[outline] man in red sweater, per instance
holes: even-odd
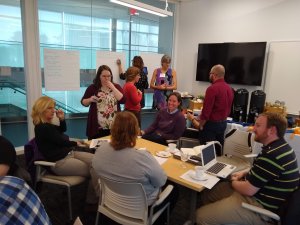
[[[209,75],[212,85],[208,87],[206,91],[205,96],[204,102],[201,114],[199,118],[194,118],[193,115],[188,113],[187,118],[192,121],[192,123],[195,127],[199,129],[199,134],[200,144],[205,144],[210,141],[219,141],[223,146],[224,142],[224,134],[227,124],[226,120],[230,113],[234,95],[232,88],[226,83],[224,79],[225,73],[225,69],[223,65],[218,64],[212,67]]]

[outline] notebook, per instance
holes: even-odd
[[[215,146],[213,142],[206,144],[201,150],[201,157],[202,165],[207,173],[220,177],[225,178],[229,176],[236,168],[236,166],[221,162],[218,162],[217,159],[215,150]]]

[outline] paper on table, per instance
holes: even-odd
[[[167,161],[167,158],[163,158],[155,156],[154,157],[160,165],[161,165]]]
[[[201,185],[209,189],[211,189],[220,179],[214,176],[207,174],[205,174],[208,179],[203,181],[201,181],[195,180],[191,178],[190,173],[194,173],[194,171],[192,170],[190,170],[188,171],[182,175],[180,177],[190,182],[196,183]]]
[[[108,142],[111,140],[107,139],[92,139],[90,143],[90,146],[88,147],[92,148],[96,148],[100,146],[102,142]]]
[[[181,151],[185,152],[183,153],[188,153],[190,155],[197,155],[201,152],[200,148],[203,146],[196,146],[192,148],[181,148]]]

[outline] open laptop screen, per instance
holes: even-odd
[[[208,163],[215,159],[216,156],[215,155],[214,144],[209,144],[208,146],[202,149],[202,161],[203,159],[202,164],[204,166],[208,164]]]

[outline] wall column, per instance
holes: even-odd
[[[40,97],[42,94],[41,69],[40,66],[40,49],[39,36],[38,13],[38,0],[21,0],[21,11],[22,25],[24,57],[24,68],[25,80],[27,95],[27,111],[28,133],[29,139],[34,138],[34,127],[32,122],[31,115],[32,107],[36,99]]]

